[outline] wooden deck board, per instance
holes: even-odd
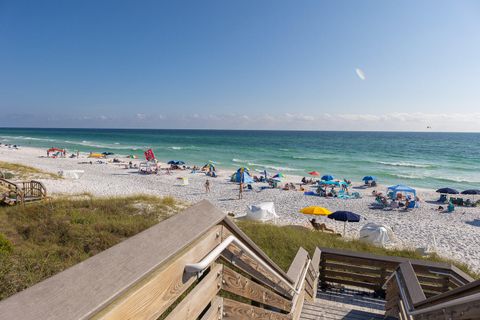
[[[319,290],[315,302],[305,302],[302,311],[300,318],[302,320],[335,320],[340,319],[345,320],[384,319],[384,307],[385,301],[382,299],[378,299],[368,295],[350,290],[336,291],[332,290],[324,291]]]

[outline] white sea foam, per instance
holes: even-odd
[[[56,141],[55,139],[45,138],[40,138],[25,136],[3,136],[3,138],[14,139],[26,140],[39,141],[47,141],[52,142]]]
[[[435,165],[429,164],[416,163],[402,162],[392,162],[378,161],[377,163],[388,166],[410,167],[415,168],[433,168],[434,166]]]
[[[121,146],[114,144],[107,144],[95,143],[85,140],[81,142],[68,140],[63,141],[69,144],[80,145],[84,146],[89,147],[104,149],[113,149],[130,150],[134,150],[132,151],[144,149],[147,147],[133,146]]]
[[[293,168],[287,167],[277,166],[262,164],[258,163],[248,162],[247,165],[252,166],[261,167],[275,170],[280,171],[302,171],[302,169]]]
[[[399,174],[391,173],[390,175],[394,177],[409,179],[423,179],[426,177],[424,176],[409,174]]]

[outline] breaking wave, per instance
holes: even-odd
[[[406,162],[390,162],[378,161],[377,163],[388,166],[402,167],[421,168],[434,168],[435,166],[431,164],[412,163]]]

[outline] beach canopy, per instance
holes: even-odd
[[[323,175],[321,178],[321,180],[328,181],[330,181],[334,179],[335,178],[331,175],[330,175],[326,174],[328,175]]]
[[[65,152],[65,149],[58,148],[54,147],[51,148],[47,150],[48,153],[55,152]]]
[[[316,176],[320,176],[320,173],[316,171],[312,171],[308,173],[309,175]]]
[[[248,183],[246,184],[252,183],[254,182],[253,178],[250,175],[247,170],[238,170],[232,175],[231,180],[232,182],[243,183]]]
[[[416,191],[415,189],[405,185],[398,184],[398,185],[391,186],[387,188],[387,191],[390,191],[396,194],[397,193],[412,193],[415,195],[416,195]]]
[[[202,168],[202,169],[206,170],[208,169],[210,171],[214,171],[216,170],[214,165],[213,162],[209,161],[209,162],[205,164]]]
[[[298,212],[305,214],[314,215],[322,215],[327,216],[333,213],[327,209],[323,207],[315,206],[310,206],[302,209]]]
[[[462,190],[461,194],[466,195],[480,195],[480,189],[471,189],[463,191]]]
[[[366,176],[361,179],[366,182],[369,181],[375,181],[378,179],[374,176]]]
[[[437,193],[446,194],[458,194],[460,193],[456,190],[452,188],[443,188],[436,190]]]
[[[241,167],[237,169],[237,172],[248,172],[246,173],[250,174],[250,169],[247,167]]]
[[[167,162],[167,164],[174,165],[181,165],[185,164],[185,162],[180,160],[169,160],[171,161]]]

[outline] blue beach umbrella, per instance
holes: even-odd
[[[475,195],[480,195],[480,189],[467,189],[469,190],[462,191],[461,194],[464,195],[473,195],[473,200],[475,200]]]
[[[170,160],[170,161],[166,163],[172,165],[181,165],[185,164],[185,162],[180,160]]]
[[[456,190],[452,188],[443,188],[436,190],[437,193],[446,194],[458,194],[460,193]]]
[[[471,189],[463,191],[462,190],[461,194],[466,195],[480,195],[480,189]]]
[[[330,181],[334,179],[335,178],[331,175],[330,175],[326,174],[328,175],[323,175],[321,178],[321,180],[328,181]]]
[[[366,176],[361,179],[366,182],[369,181],[375,181],[378,179],[374,176]]]
[[[330,180],[331,181],[325,181],[323,180],[318,183],[321,185],[332,185],[339,186],[340,184],[339,182]]]
[[[335,212],[329,215],[328,214],[328,218],[338,221],[343,221],[344,223],[344,227],[343,236],[345,236],[345,230],[347,221],[348,222],[359,222],[361,217],[361,216],[352,212],[348,211],[335,211]]]

